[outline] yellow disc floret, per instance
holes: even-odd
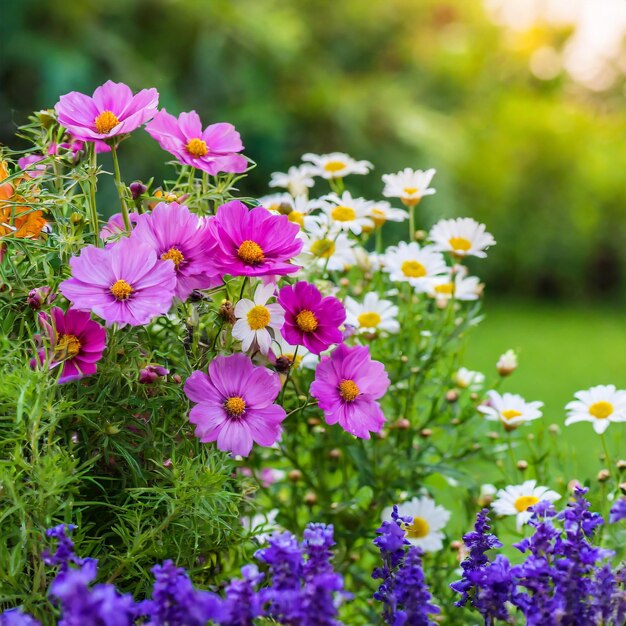
[[[305,332],[314,332],[318,327],[318,320],[315,314],[311,311],[307,309],[303,309],[297,314],[296,319],[296,323],[299,329]]]
[[[534,496],[521,496],[515,500],[514,505],[517,511],[521,513],[525,511],[530,507],[538,503],[539,499]]]
[[[426,520],[420,517],[415,517],[411,524],[405,525],[405,531],[408,538],[414,539],[418,539],[426,537],[429,533],[430,530],[429,525]]]
[[[378,326],[382,320],[380,315],[375,312],[364,312],[359,315],[357,319],[360,327],[367,328],[373,328]]]
[[[234,396],[227,399],[224,403],[224,407],[229,416],[234,417],[240,417],[244,412],[246,408],[246,402],[242,397],[238,396]]]
[[[419,278],[423,277],[427,275],[427,270],[422,264],[415,260],[407,260],[402,263],[401,270],[406,277],[413,278]]]
[[[81,344],[79,340],[75,335],[69,334],[62,334],[57,336],[57,340],[54,349],[54,356],[55,360],[61,360],[74,358],[80,352]]]
[[[110,291],[115,298],[120,301],[127,300],[133,292],[134,290],[130,284],[126,281],[122,279],[118,279],[110,288]]]
[[[354,381],[350,379],[343,379],[339,385],[339,392],[342,399],[347,402],[353,402],[357,398],[360,393],[360,391],[358,387]]]
[[[522,413],[516,410],[512,409],[502,410],[501,413],[502,417],[506,420],[509,420],[522,416]]]
[[[335,244],[332,240],[328,239],[322,239],[313,242],[310,249],[311,253],[315,256],[321,258],[330,258],[334,253],[336,248]]]
[[[345,163],[341,161],[329,161],[323,166],[326,171],[333,174],[342,170],[346,167]]]
[[[464,253],[470,250],[472,246],[472,242],[467,239],[462,237],[453,237],[449,239],[449,243],[453,251],[458,252],[462,252]]]
[[[112,112],[108,110],[105,110],[98,115],[95,119],[94,122],[97,132],[101,134],[108,134],[116,126],[120,123],[120,122],[116,115]]]
[[[270,312],[265,306],[255,305],[247,314],[247,319],[249,327],[253,330],[259,330],[265,328],[270,322]]]
[[[336,221],[343,222],[347,222],[355,220],[356,216],[356,212],[353,208],[345,206],[337,206],[332,210],[331,215],[332,219]]]
[[[179,269],[180,265],[185,259],[184,255],[177,248],[173,247],[161,256],[161,260],[169,260],[173,261],[176,269]]]
[[[595,418],[600,419],[605,419],[609,417],[614,411],[614,407],[610,402],[604,401],[600,401],[592,404],[589,408],[589,414]]]
[[[205,141],[199,138],[192,138],[186,145],[186,149],[188,153],[194,157],[202,157],[206,155],[209,151],[207,145]]]
[[[237,251],[238,258],[248,265],[259,265],[265,260],[263,249],[255,242],[251,240],[246,240],[242,242]]]

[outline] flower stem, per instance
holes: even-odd
[[[116,187],[120,201],[125,229],[130,232],[131,226],[124,190],[124,186],[122,182],[117,154],[117,144],[115,143],[111,146],[112,150],[112,154]]]
[[[96,247],[102,247],[102,242],[99,236],[99,224],[96,201],[97,176],[96,172],[97,162],[95,147],[95,143],[89,143],[89,153],[90,173],[89,190],[88,203]]]

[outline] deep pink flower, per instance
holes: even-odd
[[[135,326],[147,324],[152,318],[168,312],[172,302],[176,285],[176,276],[173,262],[159,259],[153,249],[140,242],[124,238],[109,248],[99,249],[93,246],[88,246],[82,249],[80,256],[69,259],[73,277],[61,283],[59,289],[64,296],[73,302],[75,308],[82,310],[91,310],[109,323],[129,324]]]
[[[127,85],[109,81],[95,90],[92,97],[78,92],[71,92],[61,97],[55,108],[60,124],[69,130],[74,138],[89,142],[100,141],[131,132],[152,118],[157,109],[159,94],[155,88],[142,90],[135,95]]]
[[[157,365],[148,365],[141,369],[139,375],[139,383],[148,385],[155,383],[159,377],[164,377],[169,374],[169,370],[161,366]]]
[[[100,360],[106,345],[106,330],[96,322],[90,319],[90,313],[71,309],[64,313],[59,307],[53,307],[50,317],[44,313],[39,313],[39,320],[48,338],[50,352],[47,356],[45,350],[40,351],[37,358],[30,365],[43,364],[48,360],[50,368],[62,367],[59,383],[63,383],[94,374],[97,369],[96,363]]]
[[[370,432],[379,432],[385,420],[382,410],[376,400],[384,395],[390,383],[388,376],[382,363],[371,359],[368,347],[356,346],[349,348],[343,343],[333,351],[330,356],[324,356],[317,367],[314,380],[310,388],[311,395],[317,399],[320,408],[324,411],[326,422],[330,424],[338,423],[349,433],[359,438],[370,439]]]
[[[342,333],[339,328],[346,318],[346,312],[342,303],[336,298],[331,296],[323,297],[320,291],[312,284],[301,281],[292,286],[286,285],[279,291],[278,302],[285,311],[285,323],[281,332],[286,341],[292,345],[303,345],[311,352],[318,355],[332,345],[343,341]]]
[[[244,148],[239,134],[231,124],[219,123],[211,125],[203,130],[199,115],[194,111],[179,114],[178,119],[163,109],[156,114],[151,122],[146,126],[146,130],[160,145],[165,150],[171,153],[181,162],[214,175],[220,172],[240,173],[247,169],[247,159],[238,153]]]
[[[122,213],[117,213],[110,217],[109,221],[103,226],[99,234],[101,239],[108,242],[117,241],[122,236],[126,234],[126,230]],[[129,215],[129,219],[132,228],[137,224],[140,215],[136,212],[131,212]]]
[[[236,276],[262,276],[283,275],[297,272],[301,268],[288,262],[301,251],[303,243],[298,237],[300,230],[298,225],[290,222],[286,216],[272,214],[261,206],[249,210],[239,201],[233,200],[219,207],[217,214],[209,223],[209,229],[216,243],[215,261],[221,273]]]
[[[208,224],[205,220],[190,212],[187,206],[174,202],[170,203],[159,203],[151,213],[140,215],[130,240],[141,242],[153,249],[160,259],[170,259],[175,266],[177,280],[176,295],[184,301],[194,289],[205,289],[220,284],[221,280],[212,259],[215,245],[213,238],[208,235]]]
[[[26,173],[29,178],[36,178],[44,174],[47,167],[45,164],[41,164],[39,163],[47,157],[41,154],[32,154],[18,159],[17,163],[18,167]]]
[[[280,438],[281,424],[286,417],[285,410],[274,402],[281,388],[279,375],[263,367],[256,367],[248,357],[240,353],[228,356],[219,356],[209,364],[208,375],[201,371],[194,371],[185,383],[184,392],[190,400],[199,403],[190,410],[190,422],[196,425],[195,434],[203,443],[217,441],[218,449],[247,457],[250,452],[254,442],[262,446],[271,446]]]

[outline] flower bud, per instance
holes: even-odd
[[[164,377],[168,375],[170,371],[161,366],[155,365],[149,365],[144,368],[140,370],[139,377],[139,383],[144,384],[152,384],[156,382],[159,377]]]
[[[461,424],[461,420],[458,418],[453,418],[450,422],[453,426],[459,425]]]
[[[294,482],[294,483],[299,482],[302,478],[302,472],[299,470],[295,469],[290,471],[287,475],[289,481]]]
[[[459,396],[458,392],[455,390],[450,390],[446,392],[445,397],[446,401],[450,403],[454,403],[458,400]]]
[[[50,295],[51,288],[47,286],[41,286],[43,287],[36,288],[30,291],[27,297],[27,303],[30,308],[34,310],[39,310],[44,304],[52,302],[55,298],[56,294]]]
[[[618,470],[623,471],[625,468],[626,470],[626,460],[623,460],[621,459],[616,462],[616,466]]]
[[[401,418],[395,422],[395,427],[399,430],[407,430],[409,429],[411,425],[409,420],[405,418]]]
[[[457,551],[461,549],[463,545],[463,542],[458,540],[454,540],[450,542],[450,549],[454,551]]]
[[[307,423],[309,426],[314,427],[320,425],[321,421],[320,422],[319,418],[311,417],[313,418],[308,418]]]
[[[519,460],[517,463],[517,469],[521,471],[524,471],[528,469],[528,462],[524,460]]]
[[[73,212],[70,217],[70,221],[74,226],[78,226],[84,223],[84,216],[81,214],[77,212]]]
[[[175,374],[171,376],[173,383],[180,384],[182,381],[182,379],[180,375],[179,374]]]
[[[416,241],[421,241],[425,240],[428,234],[425,230],[418,230],[414,232],[414,237]]]
[[[518,365],[517,355],[513,350],[509,350],[501,355],[496,364],[496,368],[498,373],[502,378],[508,376],[514,372]]]
[[[426,428],[425,428],[420,431],[420,436],[423,438],[429,438],[431,437],[433,433],[432,429]]]
[[[234,308],[232,303],[228,300],[223,300],[218,311],[219,316],[228,324],[234,325],[236,318],[234,312]]]
[[[342,457],[342,453],[340,449],[335,448],[331,450],[330,450],[328,454],[329,459],[333,460],[337,460]]]
[[[316,494],[310,491],[304,495],[304,503],[308,506],[312,506],[316,504],[317,502],[317,498]]]
[[[500,434],[494,431],[491,431],[487,433],[487,436],[489,439],[496,440],[500,438]]]
[[[597,477],[598,482],[606,482],[610,477],[610,473],[608,469],[603,469],[598,472]]]
[[[139,199],[147,190],[147,186],[140,181],[136,181],[131,183],[129,187],[133,200]]]

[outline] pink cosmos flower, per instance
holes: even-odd
[[[150,213],[139,216],[136,228],[132,231],[131,240],[141,242],[152,248],[160,259],[170,260],[174,263],[177,279],[176,294],[183,302],[194,289],[205,289],[220,284],[221,280],[212,260],[215,244],[212,238],[208,236],[206,221],[189,211],[188,207],[174,202],[168,204],[161,202]]]
[[[195,434],[203,443],[217,441],[218,449],[246,457],[250,452],[254,442],[262,446],[271,446],[280,438],[281,424],[286,417],[285,410],[274,402],[281,388],[279,375],[263,367],[256,367],[247,356],[239,353],[228,356],[219,356],[210,363],[207,374],[201,371],[194,371],[185,383],[184,391],[188,398],[198,404],[191,409],[189,417],[191,423],[196,425]]]
[[[342,334],[339,328],[346,318],[346,312],[342,303],[336,298],[331,296],[323,297],[320,291],[312,284],[301,281],[292,286],[288,285],[283,287],[279,293],[278,302],[285,311],[285,323],[281,331],[284,338],[290,345],[303,345],[311,352],[318,355],[333,344],[341,343],[343,339]]]
[[[92,97],[78,92],[71,92],[61,97],[55,108],[60,124],[66,128],[74,138],[89,142],[100,141],[131,132],[152,118],[157,109],[159,94],[155,88],[142,90],[135,95],[127,85],[109,81],[95,90]]]
[[[117,213],[110,217],[109,221],[103,226],[99,234],[100,239],[107,242],[116,241],[122,236],[126,234],[126,230],[122,213]],[[129,214],[129,218],[132,228],[137,224],[139,217],[139,213],[135,212],[131,212]]]
[[[238,153],[244,148],[239,134],[231,124],[219,123],[211,125],[203,130],[199,115],[194,111],[179,114],[178,119],[163,109],[156,114],[154,118],[146,127],[146,131],[159,143],[162,148],[175,156],[180,162],[214,175],[220,172],[240,173],[247,169],[247,159]]]
[[[32,154],[18,159],[17,164],[20,169],[25,171],[28,177],[32,178],[36,178],[44,174],[47,167],[45,164],[41,164],[39,163],[47,157],[41,154]]]
[[[262,276],[283,275],[297,272],[301,268],[288,261],[300,253],[303,243],[298,237],[300,230],[299,225],[289,222],[287,216],[273,214],[260,206],[249,210],[240,201],[234,200],[219,207],[217,214],[209,223],[209,229],[216,243],[215,261],[220,272],[234,276]]]
[[[370,439],[370,432],[379,432],[385,420],[382,410],[376,400],[384,395],[390,383],[388,376],[382,363],[371,359],[368,347],[356,346],[349,348],[342,344],[335,349],[330,356],[324,356],[316,370],[315,379],[310,388],[311,395],[317,399],[320,408],[324,411],[327,424],[339,423],[347,432],[359,438]]]
[[[156,316],[167,313],[172,303],[176,286],[176,275],[173,262],[169,260],[160,260],[153,249],[140,242],[124,238],[109,248],[99,249],[93,246],[88,246],[82,249],[80,256],[69,259],[73,277],[61,283],[59,289],[64,296],[73,302],[75,308],[82,310],[91,310],[109,323],[129,324],[133,326],[144,325]]]
[[[41,365],[48,360],[50,369],[61,367],[62,371],[58,383],[63,383],[94,374],[97,370],[97,363],[101,358],[106,345],[106,330],[96,322],[90,319],[90,313],[71,309],[64,313],[59,307],[52,307],[50,317],[43,312],[39,314],[39,321],[48,337],[50,354],[46,355],[46,350],[41,350],[31,363],[33,367],[37,362]]]

